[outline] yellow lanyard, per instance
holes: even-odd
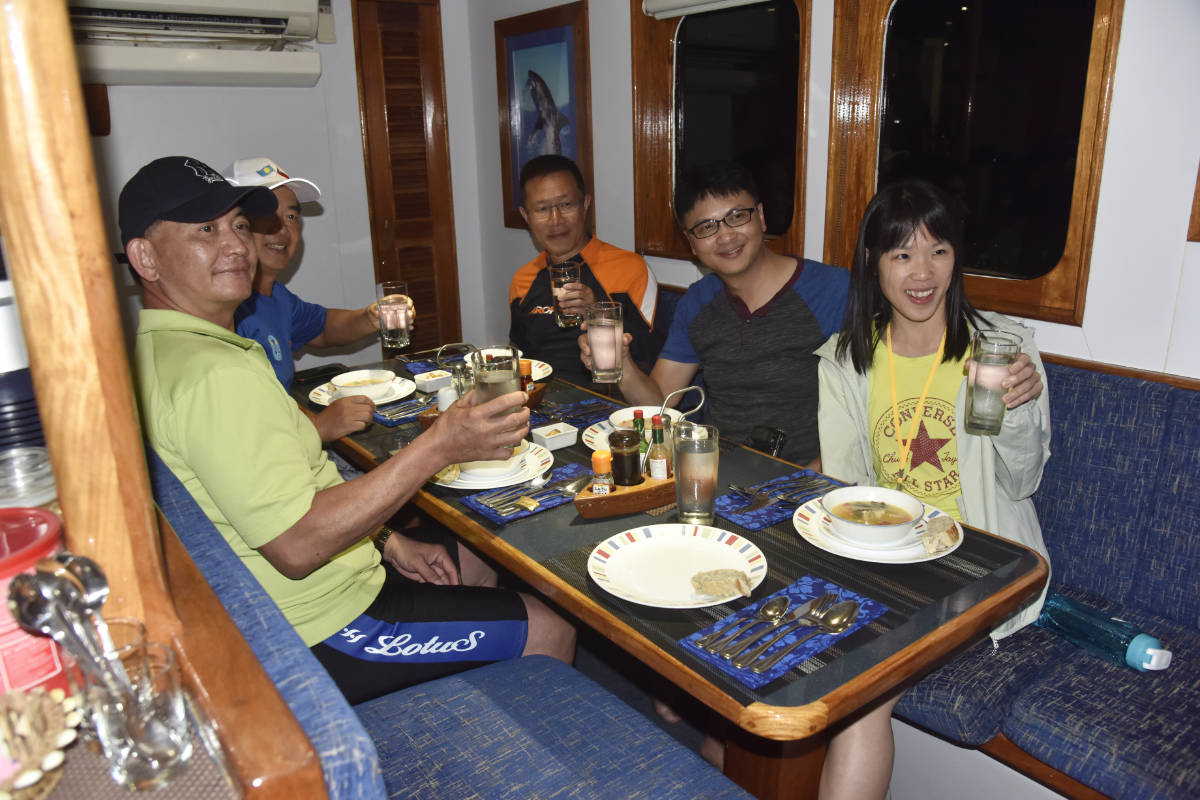
[[[918,403],[915,409],[906,442],[901,439],[892,340],[891,324],[887,329],[887,346],[894,432],[899,456],[899,469],[896,475],[897,482],[901,484],[907,473],[907,465],[910,458],[912,444],[915,437],[928,392],[943,355],[947,332],[944,330],[929,373],[926,380]]]

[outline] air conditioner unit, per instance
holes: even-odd
[[[69,0],[69,9],[82,81],[115,85],[272,86],[313,87],[321,75],[320,56],[312,43],[317,31],[318,0]]]

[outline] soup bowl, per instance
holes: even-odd
[[[385,397],[389,392],[396,373],[389,370],[375,369],[365,369],[346,372],[334,376],[331,380],[338,397],[344,397],[356,395],[363,395],[375,401]]]
[[[821,507],[829,517],[834,533],[852,543],[870,547],[878,547],[893,544],[905,538],[924,514],[924,504],[917,499],[897,490],[873,486],[847,486],[830,491],[820,499]],[[857,512],[848,518],[848,510]]]
[[[502,460],[464,462],[460,464],[460,472],[465,477],[475,479],[491,479],[505,477],[515,473],[521,468],[525,453],[528,449],[528,440],[522,440],[508,459]]]

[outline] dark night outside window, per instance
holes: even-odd
[[[967,260],[971,273],[1017,278],[1037,278],[1052,270],[1063,254],[1069,219],[1095,5],[1094,0],[898,0],[889,17],[884,64],[884,96],[880,121],[879,186],[903,177],[924,177],[957,194],[968,205]]]
[[[769,237],[785,234],[793,217],[799,58],[799,17],[793,0],[788,0],[684,17],[676,35],[675,92],[675,176],[696,164],[719,160],[739,161],[753,173],[761,192]]]

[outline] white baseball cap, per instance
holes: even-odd
[[[304,178],[293,178],[268,157],[251,157],[237,160],[232,164],[226,177],[227,181],[235,186],[263,186],[272,189],[285,185],[291,187],[300,203],[311,202],[319,199],[321,195],[320,188],[314,183]]]

